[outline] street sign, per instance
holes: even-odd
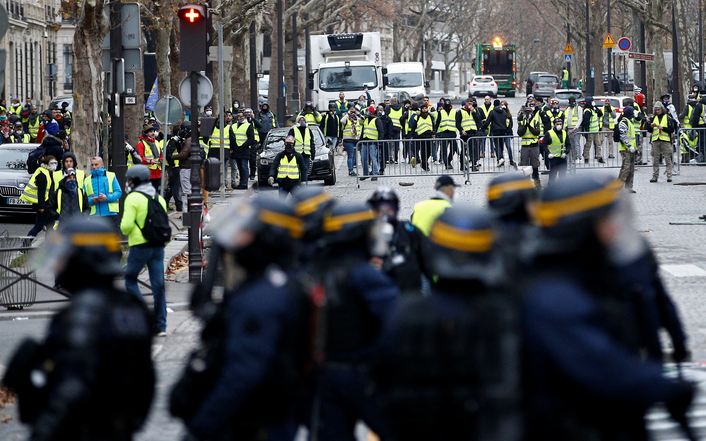
[[[569,42],[568,42],[565,47],[563,53],[565,55],[572,55],[574,54],[574,50],[572,44]]]
[[[618,48],[622,51],[628,51],[630,50],[632,46],[632,42],[629,38],[625,37],[621,37],[618,41]]]
[[[223,46],[223,62],[233,62],[233,46]],[[218,60],[217,56],[218,46],[209,46],[208,61],[211,62],[217,62]]]
[[[603,48],[606,49],[611,49],[615,47],[615,42],[613,38],[610,33],[607,33],[603,43]]]
[[[197,82],[197,104],[200,108],[206,106],[211,100],[213,96],[213,86],[211,81],[205,76],[197,72],[198,79]],[[179,90],[179,97],[182,103],[187,106],[191,106],[191,98],[190,94],[191,90],[191,85],[190,76],[188,76],[180,83]]]
[[[158,100],[155,106],[154,113],[155,117],[160,124],[172,124],[183,119],[182,106],[179,100],[173,96],[165,96]],[[169,105],[169,112],[167,116],[167,102]]]
[[[126,72],[136,72],[142,70],[142,54],[140,48],[136,49],[123,49],[124,68]],[[104,50],[101,52],[102,68],[104,72],[111,72],[111,65],[110,50]]]
[[[628,54],[628,58],[633,59],[637,61],[654,61],[655,57],[655,55],[654,54],[646,53],[633,52],[629,52]]]
[[[121,38],[123,49],[139,49],[141,45],[141,34],[140,11],[140,7],[138,3],[123,3],[121,6],[121,19],[122,33]],[[101,49],[106,50],[110,50],[110,32],[108,32],[102,42]]]
[[[564,54],[564,62],[567,63],[571,63],[573,60],[573,55],[571,54]]]

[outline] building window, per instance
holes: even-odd
[[[73,50],[72,45],[68,44],[63,46],[64,75],[64,84],[63,86],[65,90],[72,90],[73,83],[72,74]]]

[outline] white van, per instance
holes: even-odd
[[[425,79],[425,70],[423,64],[419,62],[398,62],[387,65],[387,82],[386,93],[393,94],[400,92],[406,92],[412,97],[425,94],[425,86],[427,86]]]

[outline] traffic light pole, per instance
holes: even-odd
[[[118,63],[115,61],[123,58],[122,45],[122,23],[121,11],[122,3],[118,0],[113,0],[110,4],[110,24],[111,22],[110,34],[111,82],[111,97],[110,104],[111,126],[111,150],[110,155],[112,170],[114,172],[119,183],[124,183],[127,169],[125,149],[125,128],[123,112],[123,102],[122,95],[118,90],[119,81],[118,76]]]
[[[190,155],[191,167],[190,181],[191,185],[191,192],[188,197],[189,219],[188,241],[189,259],[189,281],[192,283],[197,283],[201,281],[202,263],[202,257],[200,243],[200,230],[202,213],[203,199],[201,193],[201,185],[200,168],[201,160],[199,144],[199,137],[198,92],[198,84],[199,74],[195,71],[190,71],[190,87],[191,105],[190,120],[192,129],[191,134],[191,151]]]

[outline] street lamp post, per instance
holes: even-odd
[[[672,33],[672,54],[673,52],[672,61],[672,103],[676,109],[681,109],[681,86],[678,57],[679,51],[678,37],[676,15],[677,10],[676,7],[676,0],[672,4],[672,24],[673,28]]]
[[[608,93],[610,89],[612,75],[612,49],[608,47],[607,52],[607,85],[606,90],[603,91],[606,93]],[[610,0],[606,0],[607,14],[607,33],[610,34],[611,30],[611,5]]]
[[[698,31],[699,39],[698,37],[699,68],[699,86],[700,90],[704,89],[703,85],[704,83],[703,79],[704,75],[703,56],[703,37],[704,39],[703,30],[703,21],[702,14],[703,16],[702,0],[699,0],[698,15]]]
[[[590,19],[589,0],[585,0],[585,18],[586,40],[585,56],[586,64],[586,90],[588,95],[594,95],[595,91],[595,87],[594,80],[592,75],[592,71],[590,50],[591,46],[590,31]]]

